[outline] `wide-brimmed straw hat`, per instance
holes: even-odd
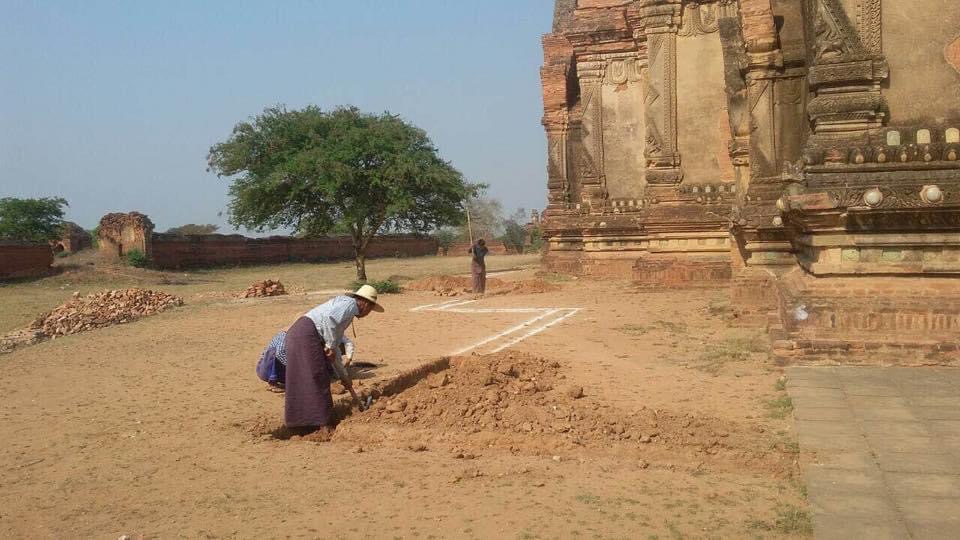
[[[363,285],[355,292],[347,294],[350,296],[356,298],[361,298],[372,302],[374,306],[373,310],[377,312],[384,312],[384,308],[377,302],[378,292],[372,285]]]

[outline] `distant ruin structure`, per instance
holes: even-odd
[[[111,213],[101,217],[97,231],[100,256],[107,259],[123,258],[132,251],[138,251],[150,258],[152,251],[152,237],[155,226],[147,216],[138,212],[128,213]]]
[[[541,72],[548,153],[548,205],[541,218],[548,250],[543,262],[553,270],[629,278],[647,285],[729,285],[740,320],[768,325],[778,354],[783,360],[819,360],[921,362],[957,354],[960,330],[960,11],[952,0],[557,0],[553,32],[543,37],[544,63]]]
[[[74,253],[93,246],[91,234],[75,223],[71,222],[65,222],[63,226],[63,231],[60,239],[51,241],[51,245],[55,253]]]

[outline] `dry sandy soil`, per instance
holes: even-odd
[[[504,293],[445,310],[417,306],[470,299],[417,290],[383,297],[387,311],[357,322],[358,359],[377,366],[357,373],[364,389],[421,364],[481,344],[453,358],[451,368],[344,420],[332,441],[281,440],[271,435],[281,422],[283,398],[256,379],[253,365],[270,336],[326,297],[321,293],[241,300],[227,298],[258,279],[279,277],[289,291],[313,291],[350,282],[350,265],[328,264],[207,272],[195,283],[153,287],[185,297],[186,305],[136,322],[60,338],[0,356],[0,440],[0,537],[115,537],[125,534],[153,537],[598,538],[686,538],[801,537],[809,535],[797,469],[792,420],[777,385],[781,372],[768,363],[763,338],[754,331],[729,327],[720,290],[642,292],[625,283],[545,277],[560,290],[538,294]],[[0,311],[11,310],[9,299],[39,291],[36,312],[52,308],[63,276],[0,288]],[[431,259],[382,262],[372,277],[400,274],[413,278],[450,272],[460,260]],[[489,339],[538,315],[527,308],[566,308],[501,339]],[[572,315],[494,354],[506,340],[572,311]],[[505,281],[534,279],[533,269],[497,276]],[[531,262],[502,256],[495,264],[506,269]],[[0,321],[27,320],[36,313],[1,313]],[[396,271],[391,264],[414,265]]]

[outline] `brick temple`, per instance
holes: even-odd
[[[729,286],[737,315],[743,322],[767,325],[780,359],[857,362],[936,363],[956,357],[960,333],[960,15],[955,0],[556,0],[553,32],[543,37],[544,63],[541,71],[548,152],[548,205],[541,218],[549,250],[543,261],[553,270],[630,279],[649,286]]]

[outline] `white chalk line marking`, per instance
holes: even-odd
[[[443,302],[418,306],[410,309],[411,312],[430,311],[436,311],[450,313],[477,314],[506,313],[538,313],[540,314],[505,330],[449,354],[461,355],[525,329],[529,329],[526,333],[510,340],[490,352],[496,353],[517,344],[526,339],[536,335],[572,316],[579,312],[583,308],[467,308],[459,307],[476,302],[478,300],[470,300],[464,301],[452,300]],[[560,317],[535,326],[535,324],[559,313],[563,313]]]
[[[460,355],[487,344],[491,342],[528,327],[532,324],[540,320],[550,316],[556,313],[554,309],[532,318],[520,324],[510,328],[504,331],[486,338],[474,344],[454,352],[453,355]]]
[[[476,302],[478,300],[468,300],[464,301],[459,302],[446,304],[436,309],[438,311],[446,311],[453,307],[456,307],[465,305]]]
[[[413,312],[421,311],[425,309],[437,306],[441,306],[461,301],[459,300],[448,300],[443,302],[418,306],[409,310]]]
[[[551,327],[576,314],[581,308],[574,308],[564,315],[544,325],[542,325],[510,341],[491,351],[493,353],[499,352],[541,332]]]

